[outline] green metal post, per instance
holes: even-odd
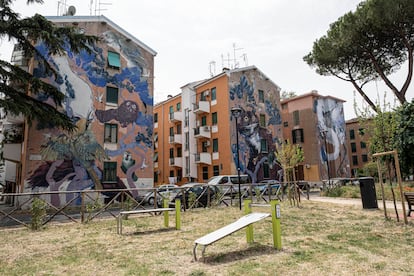
[[[246,237],[247,243],[252,243],[254,242],[253,235],[253,226],[251,223],[250,225],[246,227]],[[252,201],[251,199],[247,199],[245,200],[244,201],[244,207],[245,213],[246,215],[251,213],[251,205]]]
[[[168,211],[164,211],[164,226],[167,227],[169,226],[169,213]],[[165,199],[163,201],[163,206],[164,208],[168,208],[168,201],[169,200]]]
[[[280,204],[278,200],[272,200],[271,203],[272,222],[273,238],[274,247],[279,250],[283,249],[282,248],[281,237],[281,232],[280,219],[281,217]]]
[[[175,211],[176,215],[175,213],[176,223],[175,221],[176,225],[176,229],[179,230],[181,229],[181,201],[178,199],[176,199],[175,202]]]

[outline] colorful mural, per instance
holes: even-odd
[[[340,177],[348,177],[348,167],[349,167],[346,144],[346,127],[343,110],[343,103],[331,98],[320,98],[314,101],[314,111],[317,115],[318,123],[320,151],[320,159],[323,164],[321,164],[325,169],[321,176],[325,179],[328,179],[327,166],[327,160],[329,161],[331,173],[331,176]],[[325,136],[326,138],[326,146],[325,143]]]
[[[281,117],[275,96],[270,94],[278,92],[274,90],[269,90],[265,96],[265,103],[260,105],[265,108],[260,107],[256,100],[257,94],[253,93],[256,89],[254,80],[249,82],[248,78],[245,74],[241,75],[239,83],[232,86],[230,90],[230,98],[232,105],[240,107],[242,111],[238,119],[238,123],[237,128],[240,135],[239,140],[239,146],[240,168],[242,173],[249,175],[254,183],[263,179],[263,166],[265,162],[269,167],[269,175],[271,179],[278,179],[281,177],[280,168],[275,156],[276,146],[280,141],[276,134],[276,126],[281,124]],[[236,140],[233,139],[232,151],[234,162],[237,165],[237,149]],[[266,114],[266,127],[261,126],[259,119],[261,114]]]
[[[101,189],[106,187],[101,184],[103,172],[102,164],[104,160],[116,161],[118,165],[118,180],[114,188],[136,188],[143,180],[140,175],[152,176],[152,168],[146,160],[151,160],[153,124],[152,111],[153,99],[149,89],[147,80],[141,76],[148,76],[148,64],[138,47],[116,32],[108,31],[103,34],[103,42],[111,48],[119,52],[123,66],[118,70],[109,71],[105,69],[107,62],[104,54],[105,50],[95,45],[90,45],[90,52],[85,51],[75,54],[67,47],[67,56],[47,57],[50,63],[58,73],[57,79],[51,78],[51,73],[43,68],[39,67],[34,70],[35,77],[47,78],[58,87],[65,96],[64,103],[64,112],[78,125],[78,133],[73,136],[60,133],[46,122],[40,122],[37,126],[38,130],[43,132],[45,139],[41,148],[48,153],[42,155],[49,158],[35,169],[27,180],[29,189],[40,189],[54,191],[68,191],[88,189]],[[118,140],[116,146],[103,149],[103,145],[95,141],[103,141],[104,131],[103,125],[107,122],[118,125]],[[119,88],[118,106],[106,107],[104,101],[104,92],[107,85]],[[56,206],[70,202],[74,195],[69,193],[64,197],[58,195],[52,196],[51,201]],[[40,54],[46,56],[47,52],[44,43],[39,43],[36,47]],[[38,99],[44,101],[50,100],[41,94]],[[75,200],[72,204],[79,204]],[[138,196],[135,191],[133,195]]]

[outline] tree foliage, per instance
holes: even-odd
[[[414,150],[414,101],[410,102],[403,105],[397,109],[396,123],[398,126],[396,129],[395,144],[399,154],[399,159],[402,171],[406,174],[413,174],[414,164],[414,158],[413,154]]]
[[[359,4],[355,11],[347,13],[331,24],[327,34],[315,41],[312,50],[304,59],[310,66],[315,68],[318,74],[326,76],[334,76],[351,83],[373,110],[378,111],[376,106],[367,95],[363,89],[365,84],[374,80],[382,79],[402,104],[406,102],[405,95],[412,79],[413,69],[414,27],[414,0],[366,0]],[[399,90],[390,80],[389,75],[399,70],[401,66],[406,63],[408,68],[405,82]]]
[[[48,55],[65,55],[64,46],[66,42],[74,53],[78,53],[82,50],[88,50],[90,44],[95,42],[99,39],[94,36],[85,35],[80,33],[73,27],[58,27],[39,14],[25,18],[21,18],[19,14],[12,10],[11,6],[14,0],[4,0],[0,2],[0,38],[3,40],[7,39],[15,44],[16,49],[21,50],[24,56],[33,60],[35,59],[38,64],[43,67],[56,78],[57,74],[53,67],[47,62],[46,57],[42,56],[33,45],[40,40],[47,46],[48,51]],[[68,130],[72,130],[76,127],[71,120],[63,113],[58,110],[62,103],[64,96],[57,88],[35,77],[30,73],[9,62],[4,60],[0,60],[0,91],[5,95],[0,100],[0,106],[5,112],[15,116],[23,114],[29,123],[35,120],[48,122],[52,125]],[[46,97],[50,99],[49,103],[38,100],[35,96],[41,94],[43,99]],[[28,0],[26,4],[43,3],[43,0]]]

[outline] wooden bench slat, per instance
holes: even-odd
[[[409,209],[408,215],[406,216],[410,216],[412,211],[412,207],[414,206],[414,192],[404,192],[404,196],[407,202]]]

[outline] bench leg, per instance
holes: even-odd
[[[197,261],[196,249],[198,244],[196,242],[193,248],[193,252],[194,260]]]

